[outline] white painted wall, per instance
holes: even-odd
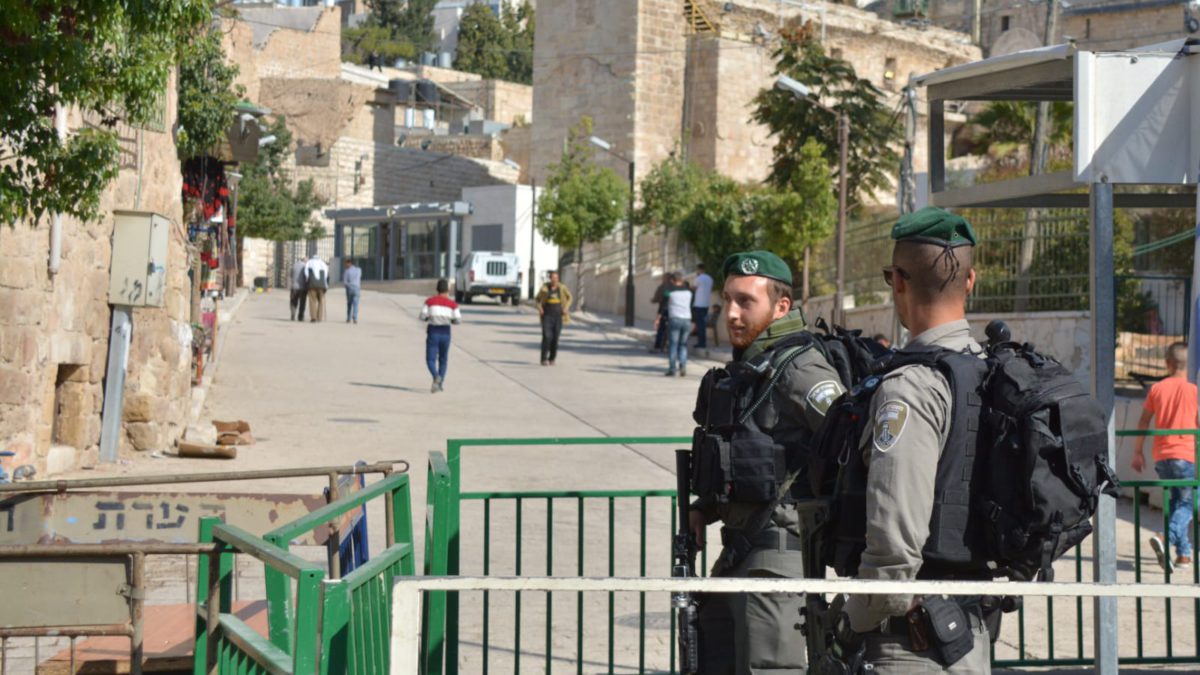
[[[462,188],[462,199],[472,204],[473,212],[464,219],[461,250],[464,255],[473,250],[472,227],[477,224],[501,224],[503,228],[503,251],[517,253],[527,287],[531,244],[530,239],[533,228],[533,214],[534,196],[532,187],[524,185],[496,185],[491,186]],[[557,268],[559,252],[558,247],[539,236],[534,236],[533,257],[539,285],[548,271]],[[543,192],[539,188],[538,196]]]

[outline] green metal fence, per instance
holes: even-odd
[[[412,532],[410,483],[407,474],[393,474],[278,528],[259,538],[212,518],[202,521],[200,542],[217,544],[217,569],[211,570],[208,558],[200,558],[197,599],[202,613],[196,624],[195,674],[209,673],[208,653],[212,649],[218,673],[301,673],[382,675],[388,672],[391,631],[391,594],[394,577],[415,574],[415,552]],[[289,552],[289,543],[312,530],[337,523],[379,496],[385,499],[387,549],[339,579],[325,566],[306,561]],[[264,639],[230,613],[234,554],[249,554],[264,563],[268,613],[268,636]]]
[[[666,528],[646,530],[647,514],[659,516],[660,525],[669,520],[671,532],[675,529],[674,490],[500,491],[461,491],[463,446],[572,446],[612,444],[688,444],[690,438],[643,438],[481,439],[449,441],[450,461],[431,456],[430,504],[436,504],[438,522],[427,521],[426,541],[443,549],[438,562],[428,563],[431,550],[427,550],[427,574],[459,574],[463,550],[459,545],[463,503],[478,505],[482,536],[465,550],[480,554],[483,575],[585,575],[584,560],[600,560],[604,567],[593,572],[611,575],[621,566],[633,576],[647,576],[647,555],[663,557],[670,540]],[[555,658],[553,636],[574,629],[575,646],[564,655],[577,658],[572,670],[615,672],[613,594],[609,592],[605,626],[585,622],[583,593],[576,594],[573,616],[563,617],[547,592],[543,606],[523,603],[519,593],[502,612],[485,591],[477,608],[482,623],[480,672],[490,672],[489,656],[495,648],[495,626],[504,626],[504,652],[511,645],[512,672],[534,669],[550,672]],[[1091,605],[1080,598],[1035,599],[1004,619],[1002,634],[1009,645],[993,657],[995,667],[1080,666],[1091,664]],[[1167,599],[1160,608],[1138,599],[1135,614],[1122,613],[1131,626],[1122,634],[1137,636],[1136,645],[1122,649],[1121,664],[1167,664],[1200,663],[1200,602],[1186,601],[1186,617],[1180,611],[1180,602]],[[447,593],[436,620],[427,625],[426,663],[427,673],[458,673],[459,599],[456,593]],[[1137,481],[1124,484],[1133,489],[1133,504],[1122,504],[1122,517],[1132,518],[1136,542],[1132,551],[1121,551],[1121,559],[1133,559],[1130,569],[1121,571],[1122,581],[1151,581],[1151,574],[1142,568],[1145,561],[1159,569],[1142,536],[1142,501],[1149,492],[1166,493],[1171,487],[1200,486],[1200,481]],[[668,661],[647,664],[645,595],[638,597],[636,672],[676,671],[673,648]],[[1087,581],[1091,576],[1090,544],[1086,542],[1057,564],[1058,580]],[[539,632],[525,643],[544,650],[533,665],[522,662],[522,614],[532,607],[544,616]],[[639,533],[636,560],[632,548],[618,556],[614,533],[625,526]],[[587,520],[599,517],[607,535],[603,550],[584,539]],[[1161,611],[1166,619],[1165,635],[1149,633],[1144,626],[1154,611]],[[593,655],[607,642],[607,657],[584,665],[584,630]],[[1176,646],[1182,620],[1195,639],[1194,645]],[[497,543],[512,543],[512,558],[496,559]],[[1120,436],[1177,434],[1181,432],[1119,431]],[[574,560],[562,561],[562,543],[574,546]],[[1200,541],[1200,522],[1192,520],[1193,541]],[[1193,568],[1187,577],[1200,584],[1200,570]],[[671,616],[668,645],[674,645],[674,620]],[[626,525],[618,517],[623,511],[630,519]],[[663,572],[652,563],[649,575]],[[537,548],[538,559],[527,553]],[[1200,436],[1200,430],[1182,432]]]

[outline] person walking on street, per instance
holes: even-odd
[[[303,321],[305,312],[307,291],[306,266],[306,260],[302,256],[293,263],[289,284],[290,288],[290,298],[291,320]]]
[[[357,323],[359,304],[361,293],[361,286],[362,270],[350,259],[345,259],[342,280],[345,287],[347,299],[347,323]]]
[[[860,502],[845,509],[865,515],[865,543],[855,577],[861,579],[990,580],[992,576],[985,559],[959,560],[966,522],[959,523],[943,509],[947,499],[968,499],[959,493],[942,490],[944,467],[959,461],[958,453],[971,453],[960,439],[954,409],[970,405],[965,395],[956,393],[943,372],[922,362],[903,363],[905,355],[947,351],[984,358],[984,348],[972,338],[965,314],[966,301],[977,280],[972,261],[976,235],[967,220],[938,208],[930,207],[900,217],[890,234],[895,243],[890,265],[882,268],[901,324],[913,335],[906,347],[895,354],[900,365],[883,373],[870,397],[863,434],[857,446],[866,468],[865,485],[848,487]],[[882,595],[854,594],[845,600],[844,612],[838,615],[838,641],[852,650],[862,646],[864,660],[872,664],[876,675],[904,675],[918,673],[990,674],[990,638],[981,597],[952,597],[965,621],[954,641],[962,651],[952,661],[925,641],[929,628],[913,632],[912,627],[946,606],[942,596]]]
[[[1147,430],[1153,420],[1156,429],[1196,429],[1199,422],[1198,415],[1197,385],[1188,382],[1188,348],[1184,342],[1175,342],[1168,347],[1166,353],[1167,377],[1153,385],[1148,394],[1137,426],[1138,430]],[[1174,487],[1169,489],[1168,526],[1167,539],[1176,556],[1173,563],[1161,536],[1151,536],[1150,546],[1164,570],[1184,569],[1192,564],[1193,552],[1188,533],[1192,517],[1192,489],[1188,487]],[[1195,450],[1196,438],[1190,435],[1173,436],[1154,436],[1152,451],[1155,470],[1159,478],[1165,480],[1195,480]],[[1145,468],[1144,444],[1145,436],[1138,436],[1132,459],[1132,469],[1140,474]]]
[[[306,263],[305,270],[310,322],[325,321],[325,296],[329,283],[329,267],[315,252]]]
[[[451,342],[451,325],[461,323],[461,313],[457,304],[449,296],[449,283],[447,279],[442,278],[437,281],[436,290],[437,294],[426,299],[419,315],[420,320],[427,322],[426,353],[426,364],[432,378],[431,393],[444,392],[444,382],[447,369],[449,347]]]
[[[699,424],[692,451],[696,498],[689,507],[688,526],[697,546],[704,547],[706,526],[720,520],[722,550],[710,573],[714,577],[804,577],[806,534],[796,502],[803,497],[798,483],[791,483],[779,471],[808,462],[808,449],[832,402],[844,391],[839,375],[810,341],[802,312],[792,304],[792,273],[784,261],[769,251],[748,251],[729,256],[723,264],[725,317],[735,360],[704,375],[693,419]],[[798,674],[807,671],[806,641],[799,620],[804,602],[803,595],[782,593],[722,593],[703,596],[699,605],[700,672],[706,675]],[[731,437],[726,425],[707,426],[713,419],[742,420]],[[717,466],[758,467],[714,477]],[[763,447],[772,451],[764,479]]]
[[[542,330],[541,355],[541,366],[555,365],[559,340],[564,322],[569,323],[569,311],[572,300],[571,292],[560,282],[558,271],[550,271],[549,281],[543,284],[536,297]]]
[[[691,321],[697,336],[696,349],[707,357],[707,320],[713,286],[713,278],[706,273],[704,263],[696,264],[696,276],[693,284],[692,313]]]
[[[667,298],[673,286],[669,275],[664,275],[663,280],[653,293],[651,301],[657,308],[655,322],[656,329],[653,347],[648,350],[652,353],[659,353],[666,349],[668,320],[667,313]]]
[[[668,311],[665,319],[668,323],[667,333],[668,337],[668,355],[669,367],[665,374],[669,376],[685,376],[688,356],[688,337],[694,325],[692,307],[692,291],[686,287],[682,272],[673,272],[670,278],[672,286],[668,298]],[[658,321],[664,321],[663,317],[659,317]]]

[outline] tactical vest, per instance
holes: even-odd
[[[777,498],[779,489],[789,472],[799,469],[807,458],[808,438],[784,445],[758,426],[754,414],[767,399],[792,362],[817,342],[809,332],[803,331],[785,338],[750,360],[731,363],[725,367],[709,369],[702,381],[693,417],[698,425],[693,437],[691,491],[697,496],[719,502],[764,503]]]
[[[917,578],[988,578],[987,547],[972,507],[972,481],[984,466],[981,456],[980,424],[983,412],[981,391],[988,369],[987,362],[970,353],[944,351],[897,353],[880,375],[868,377],[831,408],[814,444],[814,462],[811,479],[817,494],[827,494],[832,483],[831,518],[824,531],[823,551],[826,563],[842,576],[855,576],[865,547],[867,468],[859,445],[864,429],[874,421],[870,418],[870,403],[885,374],[905,365],[931,366],[947,378],[952,402],[949,432],[937,464],[933,504],[928,536],[922,551],[923,563]],[[837,475],[829,481],[832,470]]]

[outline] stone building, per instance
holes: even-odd
[[[171,131],[176,115],[176,91],[173,78],[167,85],[162,121],[141,129],[118,123],[121,152],[119,177],[103,192],[98,219],[90,223],[63,217],[61,266],[56,274],[49,271],[50,216],[39,221],[0,225],[0,338],[0,448],[16,452],[6,465],[34,464],[42,476],[97,462],[112,311],[107,297],[115,210],[155,212],[171,221],[163,308],[135,308],[127,375],[120,452],[164,450],[172,446],[184,430],[190,406],[191,352],[187,239],[182,225],[181,172]],[[98,122],[72,110],[68,126],[73,131]]]
[[[238,79],[254,102],[285,118],[294,140],[286,167],[295,181],[312,180],[324,207],[315,219],[330,236],[305,248],[331,259],[333,269],[340,271],[339,258],[352,256],[363,265],[365,279],[407,278],[416,273],[415,258],[432,255],[452,266],[448,250],[421,251],[422,241],[443,239],[415,234],[426,225],[397,223],[357,221],[345,227],[323,215],[380,207],[380,221],[386,221],[387,207],[399,204],[449,204],[462,200],[464,188],[516,183],[518,171],[507,164],[500,136],[514,124],[527,124],[531,118],[532,96],[528,86],[485,80],[473,74],[430,66],[368,68],[340,62],[340,8],[274,7],[242,12],[240,18],[228,21],[229,53],[242,69]],[[297,246],[286,247],[248,240],[243,261],[257,261],[258,268],[245,268],[245,276],[283,279],[276,271],[295,255]],[[452,274],[452,270],[439,268],[437,274]]]
[[[915,28],[851,6],[816,2],[803,9],[773,0],[700,1],[682,4],[671,0],[572,0],[540,6],[534,72],[533,174],[542,183],[550,165],[559,159],[568,130],[585,114],[593,119],[594,135],[610,143],[615,154],[634,161],[639,180],[670,153],[681,148],[698,164],[744,182],[762,181],[769,171],[774,143],[766,128],[751,122],[752,98],[774,81],[773,45],[782,22],[810,19],[824,35],[829,48],[884,91],[889,107],[896,107],[909,76],[976,59],[980,53],[965,34],[934,27]],[[597,282],[586,280],[591,308],[622,314],[626,235],[620,227],[610,239],[583,250],[586,270]],[[673,242],[643,235],[636,243],[635,281],[639,298],[648,298],[665,266],[687,262]],[[628,165],[597,150],[596,159],[624,177]],[[925,119],[920,105],[915,146],[924,150]],[[653,316],[654,306],[638,301],[638,316]],[[924,170],[925,160],[920,154],[914,163],[916,172]],[[883,193],[877,197],[885,203],[895,198]]]
[[[1200,33],[1200,5],[1189,0],[1169,0],[1146,2],[1128,2],[1124,0],[1058,0],[1059,18],[1051,44],[1073,41],[1082,49],[1120,50],[1189,37]],[[978,43],[985,56],[1001,55],[1043,46],[1048,2],[1015,2],[1011,0],[881,0],[869,6],[882,17],[919,24],[926,23],[974,35],[978,32]]]

